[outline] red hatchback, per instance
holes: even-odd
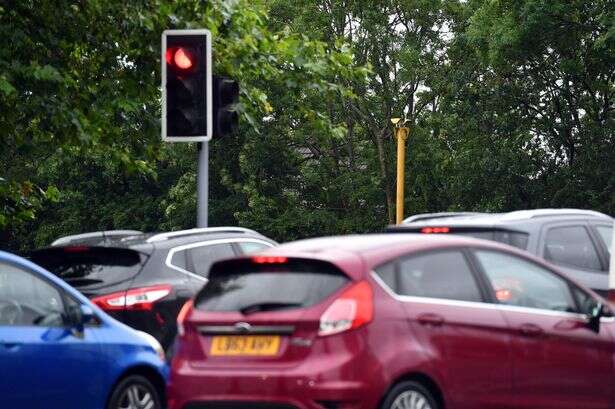
[[[443,409],[516,408],[539,409],[615,408],[614,391],[615,324],[610,310],[599,296],[561,275],[553,267],[521,251],[492,242],[453,236],[445,237],[405,234],[322,238],[289,243],[251,257],[224,261],[212,266],[208,283],[180,315],[180,332],[168,390],[170,409]]]

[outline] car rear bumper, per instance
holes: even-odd
[[[228,373],[223,376],[212,374],[206,375],[199,371],[192,374],[185,372],[181,375],[173,374],[172,381],[168,384],[169,409],[220,409],[224,408],[243,409],[351,409],[373,409],[379,400],[380,393],[372,384],[360,381],[323,380],[316,377],[267,373]]]
[[[169,409],[217,409],[221,408],[248,409],[268,408],[273,409],[374,409],[386,391],[387,383],[384,368],[375,355],[363,347],[353,353],[348,351],[331,349],[326,352],[322,349],[314,350],[303,360],[294,364],[246,366],[240,367],[220,364],[215,367],[204,362],[196,363],[182,360],[180,356],[173,360],[170,381],[168,385]]]

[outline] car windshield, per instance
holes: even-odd
[[[342,273],[330,268],[325,268],[303,263],[294,263],[290,265],[255,266],[251,268],[244,267],[227,269],[218,272],[212,271],[210,279],[196,299],[196,308],[209,311],[239,311],[245,314],[256,312],[309,307],[318,303],[336,291],[349,281]]]
[[[147,256],[133,250],[120,248],[89,247],[80,246],[76,247],[51,248],[35,251],[31,256],[32,261],[40,265],[75,287],[93,289],[113,285],[125,280],[131,279],[140,271]]]
[[[524,250],[527,248],[528,238],[528,234],[519,232],[496,230],[478,230],[474,231],[472,230],[460,231],[452,229],[451,234],[474,237],[480,239],[495,241],[513,246]]]

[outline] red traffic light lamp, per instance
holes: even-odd
[[[194,50],[190,48],[180,47],[174,47],[172,48],[167,48],[165,58],[168,66],[172,67],[178,70],[189,70],[196,67],[198,61],[195,55]]]
[[[163,32],[162,39],[162,124],[161,131],[163,140],[173,142],[201,142],[211,140],[213,131],[212,76],[211,51],[211,36],[209,30],[167,30]]]

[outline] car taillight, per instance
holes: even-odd
[[[168,285],[157,285],[153,286],[132,289],[122,292],[117,292],[94,298],[91,301],[104,310],[152,310],[154,303],[167,296],[172,291],[172,286]]]
[[[182,307],[177,317],[177,331],[179,336],[183,336],[185,333],[185,327],[184,322],[188,314],[192,311],[193,305],[193,301],[189,299]]]
[[[425,227],[421,229],[421,233],[426,234],[436,234],[447,233],[451,232],[449,227]]]
[[[373,317],[373,295],[371,287],[367,281],[361,281],[344,291],[327,309],[320,318],[320,323],[319,336],[325,336],[340,333],[348,330],[357,328],[370,322]]]
[[[254,256],[256,257],[252,257],[252,261],[257,264],[283,264],[288,262],[288,258],[287,257],[279,256]]]

